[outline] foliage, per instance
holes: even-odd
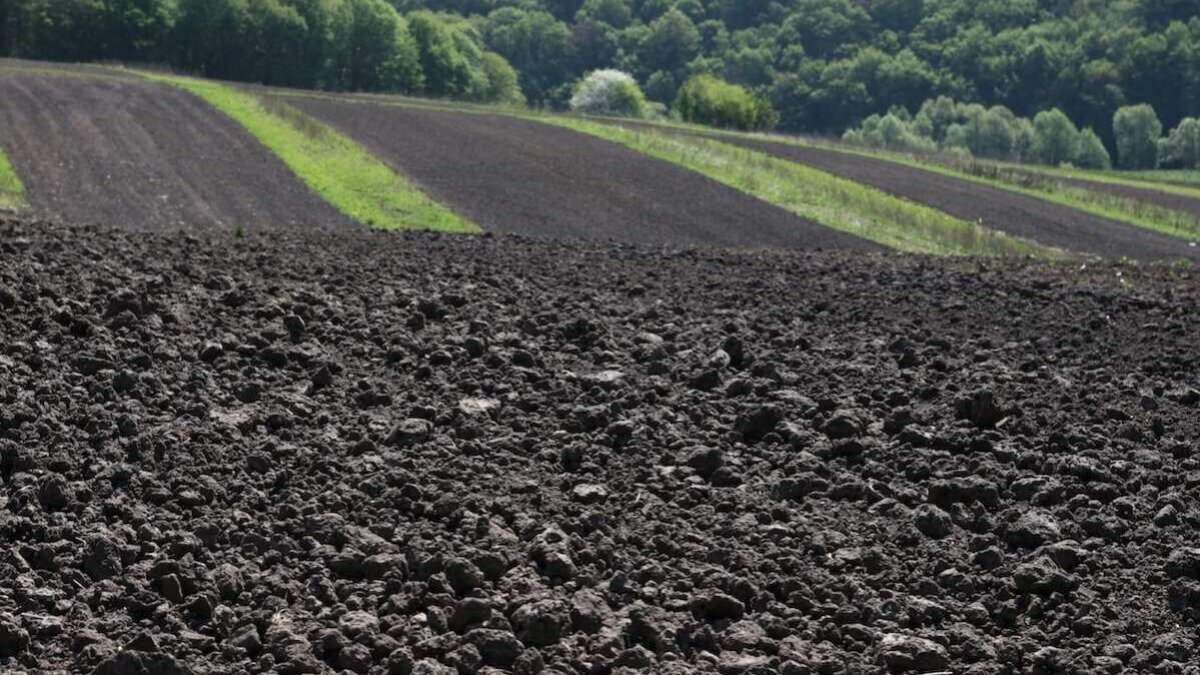
[[[433,201],[359,146],[321,123],[280,102],[260,98],[240,90],[211,81],[147,73],[148,78],[192,92],[239,123],[252,135],[273,152],[314,192],[351,218],[372,227],[383,229],[426,229],[451,232],[480,232],[479,228]]]
[[[571,110],[578,113],[597,115],[608,115],[638,118],[645,118],[648,113],[648,106],[644,95],[632,76],[621,71],[610,69],[593,71],[578,83],[570,102]]]
[[[1118,109],[1114,115],[1113,124],[1119,163],[1123,169],[1153,169],[1157,163],[1157,144],[1162,132],[1162,124],[1151,105],[1142,104],[1135,106],[1128,106]]]
[[[690,79],[680,90],[675,102],[675,110],[683,121],[710,125],[715,127],[745,130],[768,130],[774,128],[779,118],[768,101],[755,96],[743,87],[725,82],[710,75],[699,75]]]
[[[24,186],[11,163],[5,154],[2,148],[0,148],[0,212],[21,210],[26,206]]]
[[[1089,128],[1081,133],[1065,113],[1057,109],[1038,113],[1032,121],[1017,116],[1002,105],[989,108],[974,104],[963,104],[944,96],[925,101],[914,116],[900,107],[883,116],[871,115],[860,126],[847,130],[842,139],[859,146],[911,151],[927,151],[940,150],[954,155],[1045,164],[1052,166],[1069,165],[1096,169],[1110,167],[1109,156],[1100,138]]]
[[[1111,168],[1111,161],[1110,156],[1101,139],[1090,127],[1080,133],[1076,155],[1073,164],[1082,169],[1107,170]]]
[[[1158,142],[1158,154],[1161,165],[1167,167],[1189,169],[1200,169],[1200,119],[1194,118],[1185,118],[1169,135]]]
[[[896,107],[917,111],[923,102],[952,99],[985,112],[947,122],[944,109],[933,105],[926,117],[933,131],[913,130],[943,146],[951,124],[959,124],[953,147],[1000,156],[1024,155],[1035,134],[1021,121],[1058,108],[1080,129],[1093,128],[1110,153],[1118,148],[1111,123],[1118,108],[1143,103],[1152,106],[1168,129],[1200,114],[1200,13],[1194,0],[531,0],[1,0],[0,54],[52,59],[156,62],[215,77],[327,89],[362,88],[465,98],[512,97],[513,88],[491,83],[492,51],[514,66],[523,94],[536,106],[566,107],[577,81],[589,71],[614,68],[632,74],[651,100],[672,104],[684,82],[703,73],[743,87],[772,103],[785,130],[839,135],[875,114],[881,119]],[[400,31],[387,30],[394,20],[384,5],[408,20]],[[413,36],[414,15],[422,13],[422,37]],[[412,65],[414,50],[424,65],[418,75]],[[393,34],[400,47],[383,45]]]

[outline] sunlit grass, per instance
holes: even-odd
[[[24,209],[27,205],[24,186],[11,163],[5,154],[2,148],[0,148],[0,211],[6,211],[15,212]]]
[[[481,228],[433,200],[359,145],[324,124],[277,100],[252,94],[219,83],[165,74],[142,72],[143,76],[154,81],[178,87],[193,93],[237,122],[275,154],[314,192],[352,219],[378,229],[419,229],[463,233],[479,233]]]

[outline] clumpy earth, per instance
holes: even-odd
[[[468,238],[369,233],[267,232],[250,236],[127,233],[49,223],[0,223],[0,671],[8,673],[355,673],[368,675],[714,673],[1195,673],[1200,592],[1198,285],[1193,272],[1173,267],[958,261],[841,253],[740,253],[538,241],[510,236]]]

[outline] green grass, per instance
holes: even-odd
[[[978,160],[966,160],[960,163],[946,163],[893,152],[855,148],[838,144],[786,139],[782,142],[816,147],[883,160],[1032,197],[1119,222],[1191,241],[1200,239],[1200,220],[1190,214],[1169,209],[1140,200],[1132,199],[1062,183],[1052,178],[1023,165],[1016,169],[1009,169],[1008,165]],[[780,143],[779,136],[767,138]]]
[[[0,148],[0,212],[7,211],[14,212],[22,210],[27,206],[24,186],[11,163],[5,154],[2,148]]]
[[[1200,218],[1144,201],[1110,194],[1102,191],[1064,184],[1053,177],[1068,177],[1127,185],[1200,198],[1200,189],[1185,186],[1154,183],[1128,178],[1129,174],[1052,168],[975,159],[962,160],[947,156],[920,156],[894,151],[860,148],[829,140],[792,137],[776,134],[739,132],[668,121],[644,122],[638,121],[639,125],[692,133],[712,138],[728,137],[753,139],[818,148],[883,160],[1032,197],[1123,223],[1192,241],[1200,239]]]
[[[1188,190],[1186,194],[1200,196],[1200,169],[1187,169],[1183,170],[1162,170],[1121,172],[1118,176],[1122,178],[1129,178],[1131,183],[1141,187],[1147,182],[1168,187],[1177,187],[1193,188]]]
[[[686,168],[827,227],[861,237],[899,251],[943,255],[1060,257],[1058,252],[969,223],[917,204],[893,197],[875,189],[785,160],[710,139],[597,123],[577,118],[536,116],[539,121],[560,126],[615,142],[630,149]]]
[[[360,146],[327,126],[278,100],[248,93],[219,83],[185,77],[139,71],[140,75],[153,81],[178,87],[193,93],[237,122],[275,154],[314,192],[352,219],[378,229],[421,229],[461,233],[479,233],[482,229],[434,201]]]

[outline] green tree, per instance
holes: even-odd
[[[515,69],[500,55],[493,52],[486,52],[482,54],[480,66],[487,78],[488,85],[483,97],[485,101],[516,105],[524,104],[525,100],[519,85],[519,76]]]
[[[423,77],[423,92],[434,96],[457,97],[468,94],[472,81],[472,67],[468,57],[461,52],[450,27],[439,17],[432,12],[422,11],[407,15],[409,30],[413,38]]]
[[[677,10],[671,9],[649,25],[649,32],[639,47],[638,54],[641,64],[649,71],[678,71],[699,54],[700,34],[692,20]]]
[[[675,109],[681,118],[685,121],[723,128],[750,130],[772,129],[778,122],[778,115],[767,101],[755,96],[742,87],[725,82],[710,75],[698,75],[688,80],[681,88],[675,102]]]
[[[1079,131],[1065,113],[1056,108],[1038,113],[1033,120],[1034,133],[1033,150],[1033,159],[1040,163],[1055,166],[1075,160],[1078,155],[1080,142]]]
[[[571,60],[572,36],[570,28],[547,12],[539,11],[527,11],[507,6],[492,12],[485,23],[484,34],[488,47],[501,55],[520,72],[521,90],[535,103],[545,103],[550,99],[553,91],[571,78],[567,67]]]
[[[1111,160],[1108,152],[1099,136],[1089,127],[1080,132],[1077,153],[1073,161],[1075,166],[1087,169],[1106,170],[1111,168]]]
[[[575,17],[577,23],[589,20],[602,22],[614,28],[621,29],[629,25],[633,19],[632,10],[627,0],[585,0]]]
[[[1157,143],[1162,133],[1162,125],[1155,111],[1149,104],[1122,107],[1115,112],[1113,119],[1113,127],[1117,148],[1118,162],[1123,169],[1153,169],[1157,163]]]
[[[1200,168],[1200,119],[1194,118],[1185,118],[1180,123],[1168,136],[1159,141],[1159,155],[1161,163],[1165,166],[1181,168]]]

